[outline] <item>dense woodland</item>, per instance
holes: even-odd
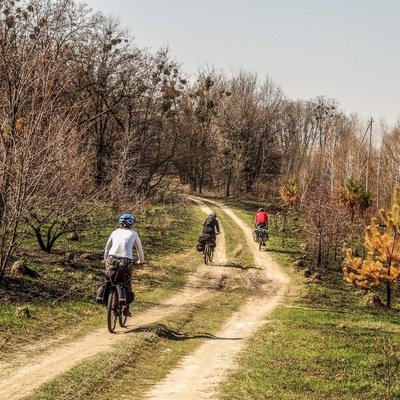
[[[306,100],[294,100],[285,96],[278,83],[268,79],[262,80],[250,71],[241,71],[228,77],[207,67],[200,68],[196,76],[188,76],[180,63],[170,57],[168,49],[152,52],[134,41],[134,32],[127,32],[118,21],[71,0],[0,0],[0,282],[21,241],[28,232],[35,235],[41,248],[49,253],[58,236],[78,229],[90,219],[92,210],[106,203],[143,200],[170,201],[182,190],[227,197],[255,199],[264,204],[283,205],[284,213],[301,213],[318,266],[329,267],[330,261],[340,257],[345,241],[354,241],[370,217],[380,209],[389,205],[400,175],[400,125],[390,127],[383,121],[362,120],[356,115],[348,115],[340,109],[340,101],[322,96]],[[284,216],[277,223],[283,232],[285,227]]]

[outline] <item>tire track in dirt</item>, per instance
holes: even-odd
[[[219,207],[242,229],[246,238],[247,246],[251,249],[254,256],[256,266],[259,270],[258,279],[269,281],[267,290],[263,296],[255,296],[247,301],[239,310],[233,314],[216,335],[220,340],[209,340],[188,356],[181,361],[177,368],[171,371],[164,380],[155,385],[146,395],[147,400],[186,400],[192,398],[213,400],[218,399],[217,386],[226,378],[228,373],[237,367],[236,358],[245,345],[245,340],[255,333],[261,326],[268,322],[268,314],[278,306],[288,293],[290,283],[289,278],[271,258],[268,253],[258,251],[258,245],[252,241],[252,230],[227,207],[220,203],[214,203]],[[201,205],[201,199],[191,198]]]
[[[114,344],[123,339],[134,330],[141,326],[147,326],[155,323],[161,319],[176,312],[185,307],[190,307],[194,304],[199,304],[214,295],[210,289],[197,289],[195,284],[187,287],[180,293],[160,305],[150,309],[143,313],[134,314],[132,319],[128,319],[127,328],[115,335],[110,334],[106,328],[97,330],[83,338],[61,346],[56,346],[50,351],[46,351],[32,359],[23,355],[19,361],[18,357],[6,365],[0,363],[0,400],[17,400],[27,395],[39,386],[71,368],[85,359],[101,352],[112,351]]]

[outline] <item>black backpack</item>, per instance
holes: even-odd
[[[214,225],[213,218],[209,217],[210,218],[207,218],[203,225],[203,233],[206,234],[210,234],[214,232]]]

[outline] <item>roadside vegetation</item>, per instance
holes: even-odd
[[[388,308],[380,299],[386,296],[386,285],[360,290],[345,282],[340,263],[333,264],[330,268],[316,269],[314,260],[306,260],[304,264],[295,263],[305,258],[300,246],[308,240],[304,231],[300,237],[293,235],[287,248],[281,234],[271,236],[269,249],[274,258],[297,278],[301,278],[302,295],[273,313],[270,323],[266,324],[249,343],[239,360],[240,369],[222,384],[223,399],[255,400],[260,399],[302,399],[306,400],[326,398],[333,399],[396,399],[400,397],[400,384],[398,378],[400,367],[400,323],[398,290],[392,308]],[[293,232],[297,231],[297,221],[292,226]],[[248,220],[253,216],[249,213]]]

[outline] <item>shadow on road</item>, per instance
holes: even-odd
[[[241,264],[229,263],[211,263],[210,266],[222,267],[235,268],[241,269],[245,271],[251,269],[261,270],[263,269],[258,267],[252,266],[242,266]]]
[[[173,341],[181,341],[185,340],[203,338],[215,340],[242,340],[242,338],[232,338],[220,337],[207,333],[196,333],[198,334],[181,333],[173,330],[162,324],[153,324],[151,325],[147,325],[128,330],[124,332],[125,334],[129,333],[133,333],[150,332],[161,338],[164,338]]]

